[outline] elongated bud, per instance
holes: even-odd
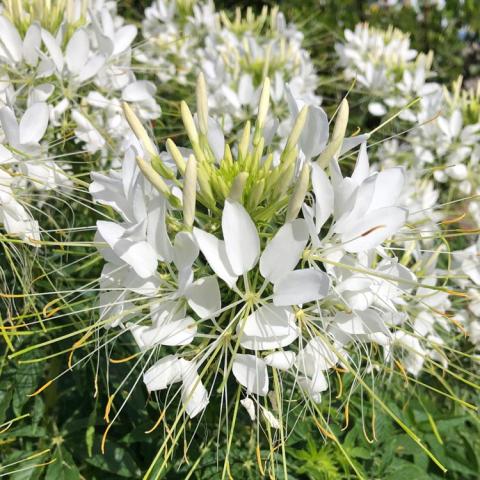
[[[143,174],[156,189],[166,197],[169,198],[171,197],[171,193],[169,188],[162,178],[153,168],[150,164],[141,157],[137,156],[136,158],[137,164]]]
[[[305,162],[298,179],[288,205],[286,216],[286,222],[289,222],[293,220],[297,217],[299,213],[303,203],[309,186],[310,172],[310,165],[306,162]]]
[[[183,199],[183,218],[185,226],[190,230],[193,225],[195,217],[197,179],[197,163],[195,157],[190,155],[187,162],[184,178]]]
[[[233,159],[230,147],[228,144],[229,143],[225,143],[225,147],[223,161],[227,166],[233,166]]]
[[[181,114],[184,125],[188,136],[191,142],[198,144],[199,139],[197,130],[191,113],[188,106],[185,101],[181,101]]]
[[[246,158],[248,150],[250,139],[251,124],[250,121],[246,121],[245,125],[239,145],[239,154],[241,159],[243,160]]]
[[[264,128],[269,108],[270,98],[270,80],[267,76],[264,81],[260,98],[258,113],[257,120],[257,128],[261,130]]]
[[[199,129],[202,134],[206,135],[208,130],[208,101],[207,94],[206,85],[203,73],[200,73],[197,80],[196,92],[197,102],[197,109]]]
[[[260,181],[256,182],[253,186],[251,191],[249,194],[248,203],[248,207],[251,209],[255,208],[261,201],[264,193],[265,185],[265,181],[266,180],[262,179]]]
[[[186,167],[186,163],[183,156],[176,145],[171,139],[167,139],[166,143],[166,147],[173,159],[178,169],[182,175],[184,175]]]
[[[306,104],[299,113],[297,117],[287,142],[284,152],[288,152],[291,149],[297,144],[304,127],[307,118],[308,112],[308,107]]]
[[[234,201],[241,202],[243,193],[249,174],[246,172],[240,172],[235,178],[230,189],[229,198]]]
[[[209,175],[202,166],[202,164],[199,164],[197,170],[197,178],[201,193],[208,204],[208,206],[213,207],[215,206],[215,200],[212,189],[209,182]]]
[[[141,122],[128,103],[122,102],[122,107],[125,117],[130,127],[147,152],[152,158],[158,155],[155,147],[153,143],[147,133]]]
[[[346,98],[344,98],[341,103],[339,109],[333,132],[333,139],[341,139],[342,144],[345,136],[346,130],[348,124],[349,116],[349,107],[348,102]]]
[[[329,143],[317,160],[317,163],[324,169],[329,163],[331,159],[337,155],[341,148],[343,143],[348,123],[349,111],[348,101],[344,98],[341,103],[338,112],[337,117],[331,139]]]

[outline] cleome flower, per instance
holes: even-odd
[[[384,351],[380,361],[394,361],[403,350],[417,352],[404,356],[406,370],[417,376],[428,358],[444,361],[425,343],[442,341],[436,330],[442,322],[426,313],[447,307],[448,295],[433,277],[435,270],[415,268],[423,281],[388,248],[405,232],[408,213],[402,202],[405,179],[405,169],[396,166],[375,172],[370,169],[365,136],[345,139],[348,105],[345,99],[340,106],[331,136],[324,133],[307,156],[300,150],[315,129],[307,106],[301,106],[276,165],[265,141],[271,82],[264,82],[254,127],[247,122],[237,143],[228,144],[219,125],[209,115],[205,81],[200,74],[197,85],[197,113],[192,115],[185,102],[181,106],[182,117],[192,149],[180,149],[170,139],[161,154],[129,104],[122,107],[138,142],[126,152],[121,171],[112,170],[107,174],[93,173],[90,191],[96,201],[113,208],[120,218],[97,222],[97,245],[107,263],[102,271],[98,327],[106,327],[106,339],[118,328],[119,335],[131,337],[146,388],[167,406],[192,418],[202,413],[216,392],[224,399],[234,380],[245,395],[242,402],[252,418],[262,417],[272,428],[281,428],[282,408],[276,400],[273,414],[258,398],[282,398],[277,380],[306,402],[321,403],[323,393],[330,388],[330,372],[341,366],[356,376],[373,367],[379,348]],[[357,160],[351,176],[343,176],[339,160],[343,152],[360,144]],[[411,302],[414,291],[420,300]],[[364,351],[370,351],[365,364]]]

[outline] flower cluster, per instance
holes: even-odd
[[[431,70],[432,60],[432,52],[427,54],[419,53],[411,47],[409,36],[396,28],[389,27],[386,31],[371,27],[367,24],[358,24],[353,31],[348,29],[344,31],[345,41],[337,43],[335,47],[339,58],[339,65],[343,68],[346,79],[356,81],[360,89],[371,96],[372,100],[369,104],[368,109],[372,115],[382,116],[390,109],[396,109],[406,107],[416,97],[428,97],[437,86],[429,81],[434,74]],[[402,117],[411,121],[416,121],[416,113],[409,108],[402,111]]]
[[[9,233],[27,239],[39,240],[39,227],[26,206],[30,189],[43,191],[59,188],[72,188],[73,169],[68,160],[78,148],[91,154],[100,152],[105,161],[110,161],[130,145],[129,130],[121,112],[121,100],[135,102],[139,108],[139,113],[145,121],[160,116],[160,109],[154,98],[155,86],[150,82],[136,79],[130,66],[131,45],[137,33],[136,26],[124,24],[123,19],[115,14],[116,3],[103,5],[98,2],[76,2],[72,0],[56,3],[33,1],[11,0],[0,15],[0,134],[1,144],[0,157],[5,195],[0,205],[4,225]]]
[[[443,342],[437,331],[439,322],[446,332],[450,326],[436,319],[434,312],[448,308],[448,290],[437,284],[434,273],[437,254],[423,254],[412,263],[397,257],[393,245],[406,242],[408,210],[401,205],[406,176],[401,166],[371,172],[365,140],[361,144],[352,174],[345,177],[339,166],[340,154],[354,144],[344,137],[349,115],[346,99],[340,105],[332,134],[324,140],[323,151],[313,159],[299,154],[301,135],[309,118],[307,106],[298,115],[276,165],[264,137],[270,95],[268,78],[264,83],[254,128],[247,123],[237,144],[225,143],[223,133],[209,115],[204,78],[200,75],[197,86],[197,113],[194,117],[183,102],[182,115],[192,148],[181,150],[169,139],[166,152],[160,153],[131,108],[124,104],[125,114],[142,148],[127,150],[121,171],[94,175],[90,190],[96,201],[113,208],[119,215],[119,221],[98,221],[96,238],[106,263],[101,276],[100,319],[96,326],[132,335],[144,365],[143,381],[149,391],[167,390],[166,405],[180,392],[181,404],[177,409],[193,418],[205,409],[214,390],[224,395],[232,377],[241,385],[244,396],[242,403],[254,418],[261,413],[275,429],[282,423],[279,384],[300,392],[305,401],[319,402],[331,383],[330,375],[340,367],[360,375],[358,364],[367,353],[367,368],[380,361],[392,362],[400,348],[404,351],[405,369],[417,376],[427,357],[446,363],[439,349]],[[260,399],[263,395],[276,399],[274,415]],[[180,391],[170,387],[180,382]]]

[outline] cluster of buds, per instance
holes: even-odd
[[[2,12],[15,26],[21,35],[23,36],[31,25],[36,22],[43,28],[51,33],[55,34],[61,26],[72,33],[78,28],[84,24],[86,20],[87,9],[89,5],[89,0],[82,0],[78,1],[72,0],[5,0],[3,3],[4,8]]]
[[[181,102],[181,116],[194,153],[186,160],[175,143],[169,138],[165,144],[175,163],[181,178],[177,179],[176,172],[162,161],[151,139],[131,108],[124,103],[124,109],[128,122],[150,158],[136,157],[139,168],[157,190],[165,196],[173,207],[183,208],[185,227],[192,228],[197,203],[214,214],[220,214],[227,199],[241,203],[256,222],[267,222],[286,209],[287,222],[294,219],[299,212],[309,185],[310,167],[308,162],[298,166],[299,140],[308,115],[308,106],[304,106],[298,114],[278,161],[274,163],[274,154],[268,151],[265,128],[270,96],[270,81],[266,77],[263,86],[256,120],[253,129],[249,120],[244,126],[238,145],[232,147],[226,143],[218,126],[209,117],[205,80],[201,73],[198,78],[196,91],[198,112],[195,119],[185,102]],[[348,106],[346,99],[341,105],[331,141],[318,160],[324,166],[339,150],[343,142],[348,116]],[[182,201],[174,195],[170,186],[172,182],[183,190]]]

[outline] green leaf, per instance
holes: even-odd
[[[66,449],[60,446],[56,449],[55,456],[55,461],[49,465],[45,476],[45,480],[80,480],[81,478],[79,471],[70,453]]]

